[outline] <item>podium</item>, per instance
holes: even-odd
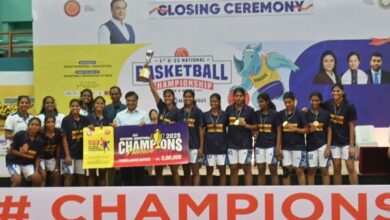
[[[365,175],[389,175],[390,177],[390,160],[387,156],[387,152],[389,147],[360,147],[359,150],[359,166],[360,174]]]

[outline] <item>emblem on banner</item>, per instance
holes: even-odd
[[[379,0],[379,5],[383,8],[387,9],[390,8],[390,0]]]
[[[153,141],[157,144],[156,145],[155,149],[161,149],[161,148],[160,144],[164,136],[164,134],[158,129],[157,128],[153,134],[152,133],[152,137]]]
[[[272,99],[276,98],[282,95],[284,91],[284,89],[278,69],[281,68],[286,68],[292,71],[296,71],[300,68],[292,61],[285,56],[276,52],[272,52],[266,53],[262,51],[262,43],[257,44],[250,44],[246,46],[242,52],[242,59],[239,59],[233,56],[236,69],[242,80],[239,86],[243,88],[248,92],[253,86],[257,91],[252,94],[251,99],[252,103],[256,108],[258,107],[257,98],[258,94],[266,92],[269,93]],[[229,100],[232,100],[232,92],[235,87],[232,87],[229,96]]]
[[[69,17],[73,17],[77,16],[80,12],[80,7],[81,9],[79,2],[78,4],[77,0],[69,0],[65,3],[64,7],[64,11]]]

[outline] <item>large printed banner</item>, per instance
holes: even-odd
[[[183,105],[182,93],[184,89],[194,89],[198,106],[205,111],[209,109],[208,99],[211,94],[218,91],[222,96],[223,109],[232,101],[232,90],[236,85],[245,88],[248,94],[247,103],[257,108],[257,94],[268,92],[280,111],[283,107],[282,94],[290,90],[296,93],[299,108],[309,105],[308,96],[314,90],[322,91],[325,99],[331,98],[332,76],[344,84],[348,99],[356,105],[358,114],[358,124],[372,124],[378,127],[388,127],[390,120],[390,102],[383,102],[390,90],[390,33],[387,22],[390,6],[387,0],[329,0],[325,1],[307,0],[292,1],[276,0],[247,0],[243,1],[225,0],[211,0],[197,1],[187,0],[167,1],[153,0],[120,2],[110,7],[111,0],[58,0],[33,0],[34,22],[34,53],[35,95],[38,100],[49,94],[56,97],[60,111],[67,112],[69,99],[79,96],[79,91],[85,88],[91,88],[95,95],[108,95],[108,89],[113,85],[119,85],[124,92],[135,90],[139,95],[139,107],[145,109],[156,108],[147,84],[139,80],[138,75],[145,61],[146,49],[153,49],[155,54],[150,64],[150,69],[159,92],[169,88],[174,90],[179,108]],[[381,59],[379,63],[371,61],[374,53]],[[354,74],[358,75],[357,85],[351,80]],[[335,74],[327,77],[327,71]],[[357,55],[349,56],[353,51]]]
[[[258,186],[248,187],[166,187],[118,187],[104,188],[100,187],[48,188],[37,188],[33,190],[26,188],[6,188],[0,189],[0,219],[9,219],[116,219],[120,220],[131,219],[139,220],[144,219],[160,219],[164,220],[177,219],[183,220],[190,219],[225,219],[229,220],[240,219],[276,220],[285,219],[390,219],[390,213],[389,203],[390,197],[390,186],[304,186],[274,187],[270,186],[264,187]],[[44,194],[46,199],[41,199]]]
[[[100,168],[109,168],[113,167],[114,161],[114,128],[110,126],[103,127],[95,127],[93,131],[88,128],[83,128],[83,169]]]
[[[175,164],[183,164],[188,163],[189,158],[189,146],[188,144],[189,140],[187,123],[176,123],[172,124],[164,124],[135,126],[123,126],[115,128],[115,160],[114,167],[149,166]]]

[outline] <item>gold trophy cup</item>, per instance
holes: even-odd
[[[155,150],[156,149],[161,149],[161,148],[160,144],[164,136],[164,134],[158,129],[157,128],[153,134],[152,133],[152,138],[156,144]]]
[[[146,52],[146,56],[145,61],[146,61],[143,67],[140,72],[139,77],[140,80],[144,82],[148,82],[151,73],[149,69],[149,65],[154,54],[154,51],[152,49],[148,49]]]

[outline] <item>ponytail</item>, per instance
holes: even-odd
[[[271,109],[276,110],[276,106],[272,101],[268,93],[260,93],[257,97],[258,102],[260,99],[264,100],[267,104],[268,108]]]

